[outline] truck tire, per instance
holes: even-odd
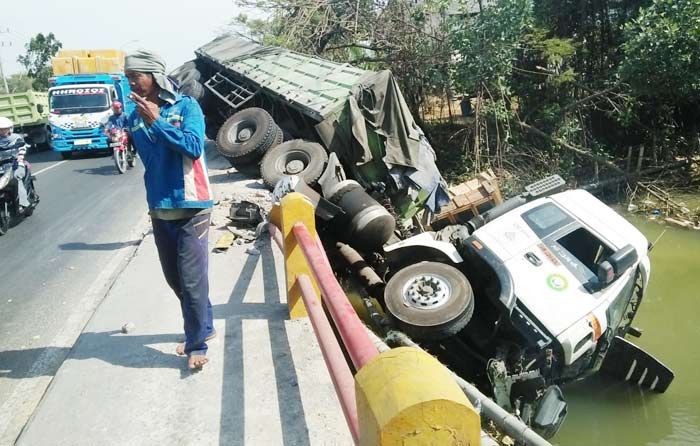
[[[29,131],[29,141],[31,144],[33,149],[36,151],[44,150],[49,148],[49,133],[45,127],[38,127],[40,128],[35,128]]]
[[[191,97],[195,99],[199,103],[202,108],[204,108],[206,101],[206,88],[203,84],[196,80],[193,80],[183,84],[180,88],[180,93]]]
[[[468,280],[459,270],[448,264],[433,262],[420,262],[401,269],[387,282],[384,293],[384,303],[390,318],[400,330],[417,339],[436,340],[447,338],[461,331],[468,323],[474,313],[474,296],[472,288]]]
[[[197,66],[196,61],[193,60],[186,62],[171,72],[169,76],[178,83],[181,87],[191,81],[199,81],[202,76],[200,71]]]
[[[274,188],[278,181],[286,175],[296,175],[300,177],[309,185],[314,185],[320,177],[328,160],[328,153],[320,144],[299,139],[284,142],[268,150],[261,162],[261,175],[264,182],[269,186]]]
[[[270,115],[264,109],[252,107],[242,110],[227,119],[218,132],[216,140],[218,151],[230,160],[232,164],[237,165],[251,164],[257,162],[264,154],[278,139],[279,129]]]

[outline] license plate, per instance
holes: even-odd
[[[121,143],[115,142],[114,143],[110,143],[109,146],[110,147],[118,147],[122,145]]]
[[[77,139],[74,141],[74,145],[87,145],[91,144],[92,140],[90,139]]]

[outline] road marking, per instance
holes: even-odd
[[[135,245],[122,248],[114,254],[86,291],[81,299],[75,307],[75,311],[68,317],[53,339],[44,346],[44,350],[34,362],[26,375],[13,390],[7,399],[0,406],[0,414],[13,414],[13,416],[0,417],[0,443],[10,434],[14,437],[20,434],[22,426],[28,426],[32,414],[38,407],[42,397],[63,363],[68,357],[71,352],[65,353],[65,349],[70,350],[73,346],[118,278],[136,254],[141,243]],[[142,242],[149,224],[149,217],[145,216],[130,234],[138,234]],[[20,430],[16,432],[9,432],[16,422],[15,420],[21,420]],[[55,371],[51,374],[47,373],[54,367],[60,356],[64,356]],[[29,414],[23,410],[17,411],[21,407],[30,408]]]
[[[64,160],[57,163],[40,170],[37,172],[33,173],[34,176],[38,175],[44,172],[60,165],[67,162],[67,160]]]

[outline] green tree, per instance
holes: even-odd
[[[643,119],[645,114],[652,129],[651,134],[654,142],[660,139],[659,132],[664,130],[659,124],[663,117],[659,115],[663,109],[669,111],[679,124],[684,135],[684,141],[679,141],[681,146],[685,146],[688,158],[700,152],[700,130],[698,122],[700,118],[700,38],[700,0],[654,0],[653,4],[642,11],[638,18],[630,22],[625,28],[626,40],[622,47],[624,57],[619,69],[620,78],[630,85],[634,94],[639,97],[645,110],[640,111]],[[664,150],[663,159],[673,154],[668,150]]]
[[[16,73],[7,78],[7,82],[9,90],[9,93],[15,93],[24,92],[28,90],[32,89],[33,79],[25,73]],[[2,89],[4,91],[4,85]]]
[[[62,47],[62,43],[56,39],[53,33],[44,34],[40,33],[31,38],[29,42],[25,45],[26,53],[18,57],[18,62],[24,66],[29,76],[33,78],[33,88],[37,90],[43,90],[47,89],[49,85],[48,80],[51,74],[50,60],[58,51]]]
[[[666,98],[674,100],[697,100],[700,93],[700,19],[700,0],[655,0],[652,6],[643,10],[639,17],[626,26],[627,40],[622,46],[624,59],[620,67],[620,77],[631,85],[635,92],[643,96]]]

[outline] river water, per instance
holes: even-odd
[[[675,380],[664,394],[647,393],[625,383],[616,383],[598,377],[565,386],[563,390],[569,404],[569,413],[559,433],[551,440],[553,444],[563,446],[595,445],[626,446],[677,446],[700,445],[700,231],[674,228],[641,218],[627,216],[652,242],[667,230],[651,252],[651,276],[649,288],[633,325],[644,330],[641,338],[632,341],[657,357],[675,372]]]

